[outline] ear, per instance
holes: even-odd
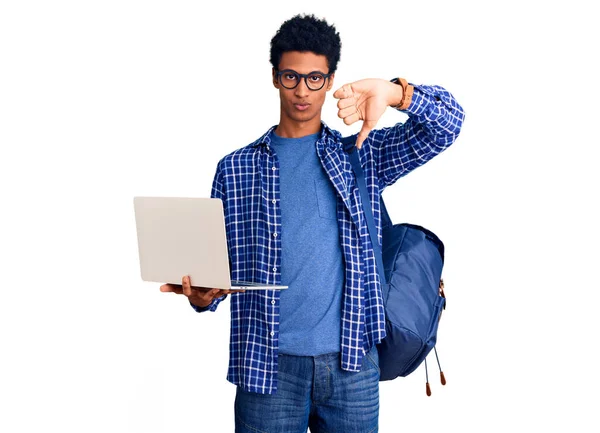
[[[327,86],[326,91],[330,91],[332,89],[334,81],[335,73],[332,73],[329,78]]]
[[[275,88],[279,89],[279,82],[277,77],[276,74],[275,68],[272,68],[272,81]]]

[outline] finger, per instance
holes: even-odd
[[[358,113],[360,120],[360,113],[356,106],[352,105],[348,107],[343,109],[338,110],[338,117],[344,119],[355,114],[356,113]]]
[[[346,84],[334,92],[333,96],[337,99],[346,98],[352,97],[354,92],[353,92],[351,84]]]
[[[189,276],[185,276],[182,278],[182,282],[183,294],[188,297],[192,295],[191,283],[190,282]]]
[[[246,290],[241,290],[223,289],[219,289],[218,292],[213,295],[213,298],[218,298],[234,293],[240,292],[244,292]]]
[[[345,117],[343,117],[343,120],[346,125],[350,125],[356,122],[357,121],[361,120],[361,116],[359,112],[357,111],[353,112],[355,113],[350,114]]]
[[[173,292],[178,294],[182,294],[182,290],[181,286],[172,284],[167,284],[160,286],[160,291],[163,292]]]
[[[348,107],[356,106],[356,98],[352,97],[348,98],[340,99],[337,104],[339,110],[340,109],[344,109]]]
[[[358,135],[357,138],[356,145],[358,149],[361,149],[363,143],[367,138],[372,129],[375,127],[376,122],[370,121],[365,121],[362,126],[361,130]]]
[[[224,295],[221,294],[222,289],[213,289],[208,292],[207,293],[208,298],[212,300],[220,297]]]
[[[209,302],[213,300],[213,295],[216,289],[204,290],[198,290],[192,289],[192,294],[190,298],[200,299],[204,302]]]

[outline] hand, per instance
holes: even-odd
[[[379,119],[389,105],[397,105],[402,100],[402,87],[398,85],[382,79],[363,79],[343,86],[334,92],[333,96],[339,100],[337,105],[339,109],[338,116],[343,119],[346,125],[350,125],[359,120],[363,120],[362,128],[357,137],[356,145],[359,149],[371,130],[375,127]]]
[[[165,284],[159,287],[161,292],[172,292],[185,295],[192,304],[198,307],[202,308],[206,307],[215,299],[231,293],[240,292],[244,290],[228,290],[224,289],[210,288],[191,286],[191,282],[189,276],[184,276],[182,279],[182,285],[169,284]]]

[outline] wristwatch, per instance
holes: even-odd
[[[403,78],[397,78],[390,80],[390,81],[401,86],[403,90],[403,95],[401,100],[399,104],[394,107],[399,110],[404,110],[409,107],[412,100],[413,93],[414,87],[410,84]]]

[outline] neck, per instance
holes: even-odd
[[[320,116],[305,122],[299,122],[289,119],[281,117],[275,132],[279,137],[286,138],[299,138],[320,132],[321,128],[321,121]]]

